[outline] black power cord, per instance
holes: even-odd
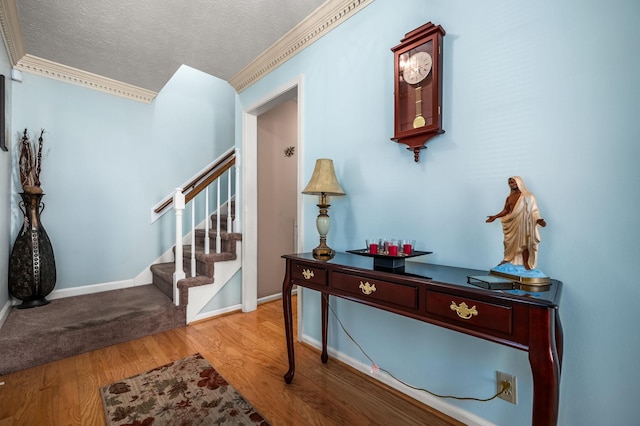
[[[485,399],[470,397],[461,397],[450,395],[441,395],[423,388],[417,387],[407,383],[397,378],[391,373],[389,371],[379,367],[360,345],[351,335],[338,317],[330,303],[329,305],[328,295],[324,295],[327,299],[327,303],[334,317],[347,337],[356,345],[361,352],[372,364],[372,373],[374,374],[378,371],[382,371],[399,383],[414,390],[425,392],[439,398],[446,398],[460,400],[470,400],[484,402],[490,401],[498,397],[510,388],[511,384],[507,381],[503,381],[500,391],[491,397]]]

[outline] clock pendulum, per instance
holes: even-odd
[[[415,87],[416,105],[416,116],[413,122],[413,129],[424,127],[426,123],[425,119],[422,115],[422,89],[420,85]]]

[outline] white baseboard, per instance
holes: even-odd
[[[379,381],[397,390],[410,397],[470,426],[495,426],[495,424],[481,418],[474,414],[448,403],[444,400],[423,392],[418,391],[400,383],[387,374],[381,371],[375,375],[371,373],[371,366],[363,363],[348,356],[341,352],[328,348],[328,352],[329,356],[342,362],[374,379]],[[302,336],[302,342],[321,350],[322,346],[319,341],[304,334]]]
[[[132,279],[126,280],[112,282],[75,287],[66,289],[53,290],[46,298],[51,300],[63,298],[84,295],[98,293],[106,291],[122,289],[142,285],[149,284],[152,282],[136,282]]]
[[[258,305],[276,300],[281,299],[282,299],[282,293],[276,293],[276,294],[268,296],[263,297],[258,299],[257,302]],[[293,289],[291,293],[293,295],[297,294],[297,289]]]
[[[212,311],[201,313],[195,316],[191,322],[192,323],[208,319],[225,314],[232,312],[241,310],[241,304],[236,304],[238,305],[234,305],[220,309]]]
[[[239,304],[216,310],[203,313],[196,315],[192,322],[196,322],[207,319],[210,319],[214,317],[232,312],[238,310],[242,310],[242,306],[243,305]],[[257,301],[258,305],[276,300],[283,298],[282,297],[281,293],[272,295],[261,298]],[[296,294],[297,290],[293,289],[292,294]]]
[[[10,312],[13,305],[13,302],[11,298],[10,299],[6,301],[6,302],[0,311],[0,327],[1,329],[4,324],[4,323],[9,315]]]

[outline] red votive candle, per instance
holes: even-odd
[[[369,244],[369,252],[372,254],[377,254],[378,252],[378,244],[373,243],[375,244]]]
[[[396,245],[389,245],[388,250],[390,256],[397,256],[398,254],[398,246]]]
[[[407,243],[403,244],[403,252],[408,255],[412,253],[412,248],[411,244]]]

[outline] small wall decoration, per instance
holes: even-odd
[[[0,74],[0,149],[4,151],[8,151],[7,142],[8,136],[7,138],[6,111],[5,106],[6,104],[5,99],[6,95],[5,82],[5,76]]]
[[[290,157],[294,155],[295,149],[294,145],[289,147],[285,148],[284,153],[286,157]]]

